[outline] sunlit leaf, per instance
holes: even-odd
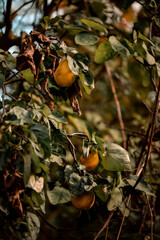
[[[127,170],[131,168],[131,164],[128,152],[125,149],[118,145],[114,143],[110,143],[106,149],[106,153],[105,151],[103,155],[103,160],[102,162],[105,169],[111,171],[122,171]]]
[[[26,123],[31,123],[32,121],[33,116],[34,116],[33,112],[31,110],[27,110],[21,107],[17,106],[13,107],[8,113],[8,116],[9,120],[19,124],[22,125]]]
[[[150,43],[152,46],[155,46],[151,40],[150,40],[142,34],[139,32],[138,33],[138,38]]]
[[[33,84],[34,84],[34,75],[29,67],[28,69],[24,70],[21,71],[21,73],[28,83]]]
[[[43,188],[44,184],[44,178],[43,177],[39,177],[34,175],[31,175],[28,182],[27,187],[31,188],[37,192],[40,193]]]
[[[64,26],[64,29],[71,30],[75,30],[86,31],[84,30],[88,31],[89,30],[85,27],[81,25],[67,25],[69,26]]]
[[[104,41],[106,42],[102,42],[98,47],[95,53],[94,60],[95,62],[99,64],[104,63],[104,62],[109,60],[113,58],[116,54],[116,53],[113,49],[109,41]]]
[[[96,18],[90,18],[84,19],[84,18],[80,20],[86,25],[94,29],[105,33],[106,34],[107,34],[107,30],[106,29],[103,25],[103,23],[100,19]]]
[[[94,34],[91,32],[83,32],[85,31],[81,32],[77,34],[76,33],[75,40],[76,44],[83,45],[93,45],[98,42],[99,38],[100,37],[98,37]]]
[[[130,51],[130,46],[129,48],[125,46],[119,41],[117,39],[115,36],[110,36],[109,39],[110,42],[112,47],[114,50],[114,51],[118,51],[121,55],[123,57],[129,58],[133,56],[132,55]]]

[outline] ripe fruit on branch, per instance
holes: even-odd
[[[55,80],[57,84],[58,85],[62,87],[67,87],[72,85],[76,78],[76,77],[70,69],[68,65],[68,61],[67,58],[63,58],[65,59],[62,59],[54,74]]]
[[[71,201],[74,207],[75,206],[77,208],[81,209],[86,210],[90,209],[94,204],[95,200],[95,195],[92,189],[91,191],[87,192],[87,191],[85,192],[81,195],[77,197],[72,195],[71,197]]]
[[[97,150],[92,150],[91,152],[85,160],[82,155],[80,158],[80,163],[86,166],[86,171],[91,172],[89,171],[93,171],[97,167],[99,163],[99,159],[98,155]]]

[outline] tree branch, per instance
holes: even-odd
[[[96,236],[94,239],[94,240],[98,240],[97,239],[99,236],[104,230],[108,225],[109,224],[112,217],[114,213],[117,209],[117,208],[113,210],[110,214],[107,220]]]
[[[26,2],[22,5],[16,10],[12,13],[12,16],[16,15],[19,10],[20,10],[25,6],[35,1],[36,0],[31,0],[27,2]]]
[[[141,158],[142,158],[143,154],[144,151],[147,143],[148,143],[148,145],[146,157],[144,164],[144,166],[142,168],[141,174],[140,174],[138,179],[134,186],[134,188],[136,187],[141,180],[143,175],[144,170],[145,171],[148,161],[149,158],[151,153],[152,146],[152,142],[154,134],[155,125],[158,113],[160,97],[160,77],[159,80],[159,84],[156,96],[153,112],[151,116],[150,121],[147,132],[146,136],[146,140],[141,152]],[[139,171],[142,160],[142,159],[141,160],[139,163],[137,171]]]
[[[121,131],[123,142],[123,146],[126,150],[126,137],[124,129],[124,125],[122,117],[121,110],[119,102],[116,91],[112,76],[111,72],[106,62],[105,64],[106,72],[107,72],[111,87],[114,98],[116,105],[118,115],[119,123],[120,123]]]
[[[6,13],[5,17],[6,27],[5,36],[8,37],[9,37],[11,33],[12,23],[11,8],[12,4],[12,0],[8,0],[7,2]]]

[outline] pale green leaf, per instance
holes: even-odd
[[[125,47],[120,41],[119,42],[115,36],[110,36],[109,39],[109,43],[110,41],[111,45],[114,50],[114,51],[118,51],[121,55],[123,57],[130,58],[132,55],[127,47]]]
[[[99,38],[100,37],[98,37],[94,34],[91,32],[83,32],[85,31],[81,32],[77,34],[76,33],[75,40],[76,44],[83,45],[93,45],[98,42]]]
[[[115,187],[114,187],[111,193],[111,197],[107,205],[107,207],[109,211],[113,211],[113,210],[121,205],[122,201],[122,194],[119,188]]]
[[[109,144],[106,150],[107,151],[103,153],[102,163],[105,169],[111,171],[122,171],[127,170],[131,168],[131,164],[128,152],[125,149],[118,145],[114,143],[110,143],[112,144]]]
[[[95,53],[94,60],[95,62],[99,64],[104,63],[104,62],[109,60],[113,58],[114,57],[116,53],[113,49],[109,41],[104,41],[106,42],[102,42],[98,47]]]
[[[24,181],[25,187],[27,185],[30,177],[31,171],[31,158],[30,154],[27,154],[27,153],[23,156],[24,162]]]
[[[150,43],[152,46],[155,46],[151,40],[150,40],[142,34],[139,32],[138,33],[138,38]]]
[[[101,19],[93,18],[88,18],[86,19],[81,19],[82,22],[86,25],[92,28],[101,32],[105,32],[103,33],[107,34],[107,30],[106,29],[103,25],[103,22],[99,21],[99,22],[97,21]]]
[[[68,55],[68,57],[67,55],[68,65],[70,69],[75,75],[79,75],[80,69],[79,65],[77,63],[73,58]]]
[[[62,187],[56,186],[55,187],[52,191],[49,191],[48,189],[47,194],[48,198],[51,204],[55,205],[65,203],[70,201],[71,200],[71,196],[69,190],[66,189]]]

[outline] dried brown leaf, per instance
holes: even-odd
[[[43,34],[37,31],[31,31],[30,35],[32,36],[33,40],[38,42],[39,43],[43,43],[47,45],[50,45],[51,42],[50,39]]]
[[[70,101],[70,103],[72,107],[74,112],[77,112],[79,116],[81,115],[81,111],[79,105],[78,98],[77,100],[77,96],[78,94],[81,98],[82,96],[82,95],[81,91],[77,82],[74,82],[72,86],[67,89],[67,94]]]
[[[48,84],[48,78],[47,76],[44,80],[43,85],[42,83],[42,88],[46,93],[48,98],[54,99],[53,95],[49,92],[47,88]]]

